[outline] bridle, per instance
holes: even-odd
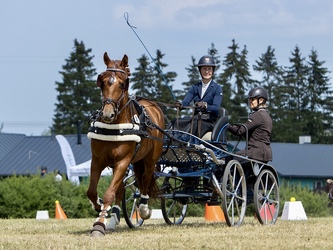
[[[121,88],[122,92],[119,98],[116,100],[112,98],[108,98],[102,97],[102,109],[101,107],[102,111],[105,105],[109,105],[111,104],[114,108],[115,116],[114,120],[121,111],[124,107],[119,111],[120,103],[125,96],[126,88],[127,87],[123,87]],[[126,79],[127,81],[128,77],[125,70],[120,69],[116,68],[107,68],[106,71],[109,71],[114,73],[109,79],[109,83],[112,85],[115,81],[114,77],[116,72],[118,72],[123,73],[126,77],[125,81]],[[125,106],[127,106],[126,104]]]

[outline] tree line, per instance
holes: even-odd
[[[268,46],[266,51],[260,55],[251,67],[247,59],[248,51],[246,45],[241,48],[233,38],[226,55],[221,56],[212,42],[206,53],[213,57],[217,65],[214,75],[215,81],[223,87],[223,99],[222,106],[228,110],[230,123],[245,122],[249,112],[246,96],[249,90],[256,86],[262,86],[268,91],[269,95],[268,109],[273,121],[273,127],[272,142],[298,143],[299,136],[306,135],[311,136],[311,142],[324,144],[333,143],[332,128],[333,94],[329,75],[330,71],[325,67],[325,61],[321,61],[316,50],[312,49],[307,57],[303,57],[300,48],[296,45],[289,58],[289,65],[280,65],[277,61],[274,48]],[[97,74],[92,61],[92,49],[86,49],[84,43],[75,39],[73,50],[59,72],[62,76],[62,82],[56,82],[56,90],[58,91],[56,107],[51,130],[55,133],[67,134],[76,133],[79,127],[84,134],[88,129],[89,125],[86,121],[90,114],[101,106],[100,91],[95,83]],[[137,60],[138,66],[131,70],[130,85],[132,94],[158,101],[162,103],[172,104],[177,100],[182,100],[190,87],[199,81],[200,77],[197,67],[197,59],[192,56],[189,64],[186,68],[188,81],[182,83],[183,90],[174,90],[173,82],[177,79],[177,72],[167,71],[168,64],[163,61],[165,55],[158,49],[152,61],[144,54]],[[175,117],[175,109],[163,107],[168,122]],[[260,76],[260,79],[255,79],[251,74],[251,69]]]

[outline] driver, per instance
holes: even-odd
[[[201,77],[201,81],[194,85],[192,85],[182,102],[176,102],[175,106],[181,109],[183,105],[184,106],[189,106],[193,104],[195,105],[195,109],[194,114],[196,116],[196,120],[193,125],[193,129],[192,133],[200,137],[201,137],[207,132],[213,130],[214,124],[217,119],[219,115],[219,111],[222,101],[222,87],[218,84],[212,79],[213,75],[216,65],[213,57],[209,55],[204,55],[206,56],[201,57],[198,63],[198,67]],[[198,113],[201,117],[201,121],[198,120]],[[189,121],[186,121],[187,125],[189,124]]]
[[[250,108],[253,112],[249,116],[247,121],[242,125],[229,125],[228,129],[232,134],[240,136],[246,135],[246,127],[248,131],[248,157],[257,160],[267,163],[268,161],[272,161],[272,152],[270,144],[271,139],[272,127],[272,120],[269,114],[266,109],[266,102],[268,99],[268,93],[264,88],[260,87],[255,87],[249,91],[248,98]],[[237,152],[238,155],[246,156],[246,149]]]

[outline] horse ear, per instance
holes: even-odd
[[[108,65],[111,61],[107,53],[108,52],[105,52],[103,57],[105,65],[108,66]]]
[[[124,68],[128,67],[128,57],[125,53],[124,55],[121,62],[121,66]]]

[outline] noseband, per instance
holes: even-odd
[[[102,110],[106,104],[110,104],[113,105],[115,114],[115,119],[120,112],[121,111],[117,111],[119,110],[120,102],[124,97],[125,95],[125,87],[121,88],[122,92],[120,97],[116,100],[111,98],[106,98],[102,97]],[[125,71],[121,69],[113,68],[107,68],[106,71],[117,72],[118,72],[122,73],[126,75],[126,80],[127,78],[127,76]],[[112,76],[109,81],[110,83],[111,84],[115,83],[114,82],[113,80],[110,82],[110,80],[114,77]]]

